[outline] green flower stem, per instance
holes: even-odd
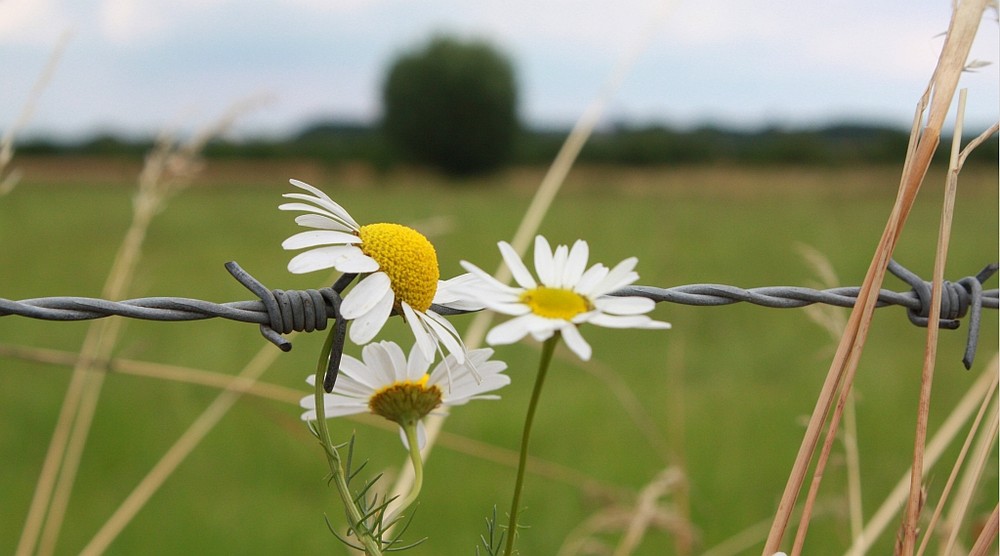
[[[519,463],[513,498],[509,514],[509,518],[504,555],[510,556],[513,552],[517,523],[517,517],[525,472],[530,434],[535,412],[543,385],[555,347],[561,336],[557,331],[553,336],[544,342],[541,355],[540,364],[525,420],[520,450]]]
[[[327,367],[327,363],[338,327],[335,323],[328,335],[321,352],[317,366],[315,385],[315,405],[317,414],[316,427],[319,439],[325,451],[332,477],[350,520],[352,529],[362,543],[368,556],[382,556],[380,543],[363,527],[364,517],[353,498],[346,480],[344,468],[339,453],[332,443],[325,413],[325,405],[323,384]]]
[[[418,442],[416,422],[408,423],[402,427],[407,439],[409,450],[410,461],[414,471],[414,477],[412,486],[405,499],[402,500],[397,510],[395,510],[393,519],[397,516],[399,516],[416,501],[422,488],[423,472],[422,458]]]

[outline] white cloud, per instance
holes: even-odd
[[[233,4],[232,0],[102,0],[98,8],[101,34],[112,44],[124,45],[131,44],[145,44],[173,40],[186,27],[209,18],[214,19],[215,26],[224,27],[228,23],[217,8],[226,4]],[[235,3],[230,14],[235,13],[243,4]]]
[[[138,0],[105,0],[100,7],[100,23],[102,35],[113,44],[126,44],[135,42],[144,38],[156,37],[165,31],[168,27],[165,20],[165,15],[149,3]]]
[[[659,12],[668,1],[641,0],[629,2],[581,1],[567,0],[544,2],[520,0],[515,2],[493,3],[481,10],[475,20],[486,29],[514,40],[545,41],[569,45],[582,44],[605,49],[610,45],[624,45],[642,29],[651,15]]]
[[[56,39],[70,28],[70,20],[55,0],[0,0],[0,44],[42,46],[51,48]]]

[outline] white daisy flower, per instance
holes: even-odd
[[[499,399],[499,396],[485,394],[510,384],[510,378],[504,374],[506,363],[490,360],[494,350],[487,348],[468,351],[465,363],[458,363],[453,354],[449,356],[428,373],[430,364],[416,344],[407,358],[396,343],[389,341],[367,344],[362,351],[363,362],[345,354],[342,360],[336,393],[324,394],[325,414],[328,418],[368,412],[379,415],[400,425],[401,438],[406,446],[404,427],[416,424],[419,448],[424,446],[425,434],[422,419],[432,412],[445,413],[447,407],[462,405],[474,399]],[[303,397],[300,404],[306,411],[301,415],[304,421],[315,421],[317,417],[315,395]],[[315,374],[306,378],[310,385],[315,386]]]
[[[306,202],[291,202],[280,205],[278,209],[304,212],[294,219],[299,225],[314,229],[295,234],[284,241],[281,246],[286,250],[308,249],[289,260],[288,271],[297,274],[332,268],[344,273],[361,273],[362,279],[346,295],[341,306],[341,315],[352,322],[348,335],[355,344],[362,345],[372,341],[392,313],[400,314],[409,325],[425,358],[431,362],[442,343],[460,364],[465,359],[465,348],[455,327],[431,308],[432,303],[447,304],[456,308],[467,308],[469,303],[461,298],[455,287],[468,279],[460,277],[444,282],[439,281],[440,274],[434,246],[422,235],[409,227],[390,223],[359,225],[346,210],[319,189],[298,180],[290,180],[291,184],[307,192],[283,194],[287,198]]]
[[[491,329],[486,340],[492,345],[514,343],[529,334],[538,341],[544,341],[558,331],[566,341],[567,346],[583,360],[589,360],[592,350],[576,328],[585,323],[614,328],[670,329],[670,323],[655,321],[645,315],[655,307],[655,302],[647,298],[611,296],[607,294],[635,282],[639,276],[633,270],[637,262],[635,257],[626,259],[611,269],[599,263],[587,268],[589,245],[583,240],[576,241],[571,249],[561,244],[553,252],[544,236],[536,236],[533,262],[538,280],[530,273],[512,247],[506,241],[498,244],[504,261],[510,269],[518,287],[503,284],[473,264],[462,260],[463,267],[478,278],[477,283],[464,286],[469,295],[476,298],[489,309],[515,317]]]

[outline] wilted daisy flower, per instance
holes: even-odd
[[[487,342],[494,345],[514,343],[530,333],[536,340],[543,341],[560,331],[568,347],[583,360],[589,360],[592,350],[577,329],[578,325],[589,323],[612,328],[670,328],[670,324],[653,320],[644,314],[654,309],[655,302],[647,298],[610,296],[606,294],[635,282],[639,277],[633,270],[637,262],[635,257],[627,258],[612,269],[598,263],[586,269],[589,253],[588,243],[577,240],[571,249],[564,245],[558,245],[554,253],[545,237],[537,236],[535,241],[534,260],[537,282],[508,242],[498,242],[501,254],[519,287],[505,285],[471,263],[462,260],[463,267],[478,278],[478,283],[465,286],[467,292],[492,310],[516,317],[491,329],[487,336]]]
[[[499,396],[485,394],[509,384],[510,378],[502,372],[507,368],[504,362],[489,360],[494,350],[487,348],[468,351],[465,363],[458,363],[451,354],[428,373],[430,364],[415,345],[408,358],[396,343],[389,341],[367,344],[362,351],[363,362],[345,354],[342,360],[336,393],[324,394],[325,414],[328,418],[360,413],[371,412],[401,425],[401,437],[405,427],[417,425],[418,446],[423,447],[425,436],[422,419],[436,410],[443,413],[445,407],[462,405],[473,399],[499,399]],[[315,421],[317,417],[315,395],[303,397],[300,404],[306,411],[302,415],[302,420]],[[316,377],[311,374],[306,380],[314,387]]]
[[[297,274],[332,268],[344,273],[356,273],[364,276],[348,293],[341,306],[341,315],[352,322],[349,336],[355,344],[364,345],[373,339],[393,312],[402,315],[412,330],[418,346],[427,360],[433,360],[438,343],[443,344],[459,363],[464,361],[465,349],[455,328],[445,319],[431,309],[432,303],[463,305],[452,285],[463,281],[456,279],[441,283],[436,253],[432,244],[420,233],[405,226],[389,223],[359,225],[346,210],[317,188],[297,180],[290,180],[291,184],[309,193],[286,193],[284,197],[301,201],[282,204],[278,209],[304,212],[294,219],[299,225],[315,229],[295,234],[284,241],[281,246],[288,250],[309,248],[288,261],[288,271]]]

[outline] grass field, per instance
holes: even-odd
[[[591,518],[634,503],[637,492],[672,465],[687,477],[662,502],[695,538],[693,553],[701,553],[749,530],[752,541],[732,554],[758,553],[830,361],[835,343],[799,309],[768,309],[741,304],[710,308],[660,305],[652,316],[674,323],[672,331],[583,330],[596,355],[589,365],[557,352],[535,424],[531,454],[545,463],[531,468],[524,498],[522,555],[557,554]],[[710,282],[740,286],[817,285],[817,276],[798,252],[804,244],[826,255],[844,285],[860,284],[894,199],[899,169],[727,168],[647,169],[584,168],[573,172],[540,229],[553,242],[589,241],[592,260],[612,264],[636,254],[641,284],[664,286]],[[280,241],[297,230],[290,216],[275,209],[291,176],[323,188],[362,222],[393,221],[423,229],[436,245],[444,276],[455,275],[463,258],[491,271],[501,262],[495,241],[512,237],[542,172],[518,169],[479,182],[447,183],[419,173],[376,176],[359,168],[213,164],[196,184],[172,200],[149,230],[130,296],[188,296],[220,302],[253,298],[222,269],[233,259],[271,288],[289,289],[323,286],[323,274],[290,276]],[[111,546],[110,554],[282,554],[345,553],[323,524],[324,512],[338,525],[343,519],[335,494],[324,482],[324,459],[292,403],[245,396],[169,479]],[[98,296],[128,220],[136,167],[67,160],[63,165],[27,160],[25,180],[0,202],[0,297],[15,299],[61,295]],[[408,539],[429,538],[411,554],[472,554],[494,505],[501,517],[509,504],[521,425],[538,360],[538,345],[526,343],[497,349],[513,380],[498,402],[480,402],[453,410],[444,438],[428,459],[424,489]],[[106,380],[56,553],[77,553],[163,453],[218,393],[211,387],[111,373]],[[902,308],[885,308],[877,313],[857,380],[858,437],[864,513],[870,515],[909,467],[925,331],[910,325]],[[0,358],[0,553],[14,552],[70,374],[67,366]],[[115,357],[235,374],[260,350],[272,350],[254,326],[218,320],[192,323],[127,322]],[[973,275],[998,256],[997,174],[995,169],[970,171],[961,179],[946,279]],[[930,419],[932,433],[996,351],[998,332],[996,311],[985,311],[978,361],[971,372],[960,367],[966,329],[942,332]],[[838,455],[827,470],[809,540],[811,554],[839,554],[850,544],[843,457]],[[943,177],[930,176],[896,253],[897,260],[926,278],[932,269]],[[333,434],[345,441],[354,430],[370,473],[394,474],[406,457],[395,432],[368,417],[332,422]],[[77,351],[89,325],[0,317],[0,344]],[[324,338],[317,334],[294,337],[295,350],[279,356],[262,380],[302,392]],[[991,464],[969,524],[996,505],[997,468]],[[653,528],[636,554],[673,553],[676,536]],[[931,470],[930,508],[951,466]],[[388,336],[404,342],[406,326],[397,321],[388,326]],[[871,553],[890,552],[895,524]],[[890,276],[887,288],[908,290]],[[460,331],[472,318],[455,319]]]

